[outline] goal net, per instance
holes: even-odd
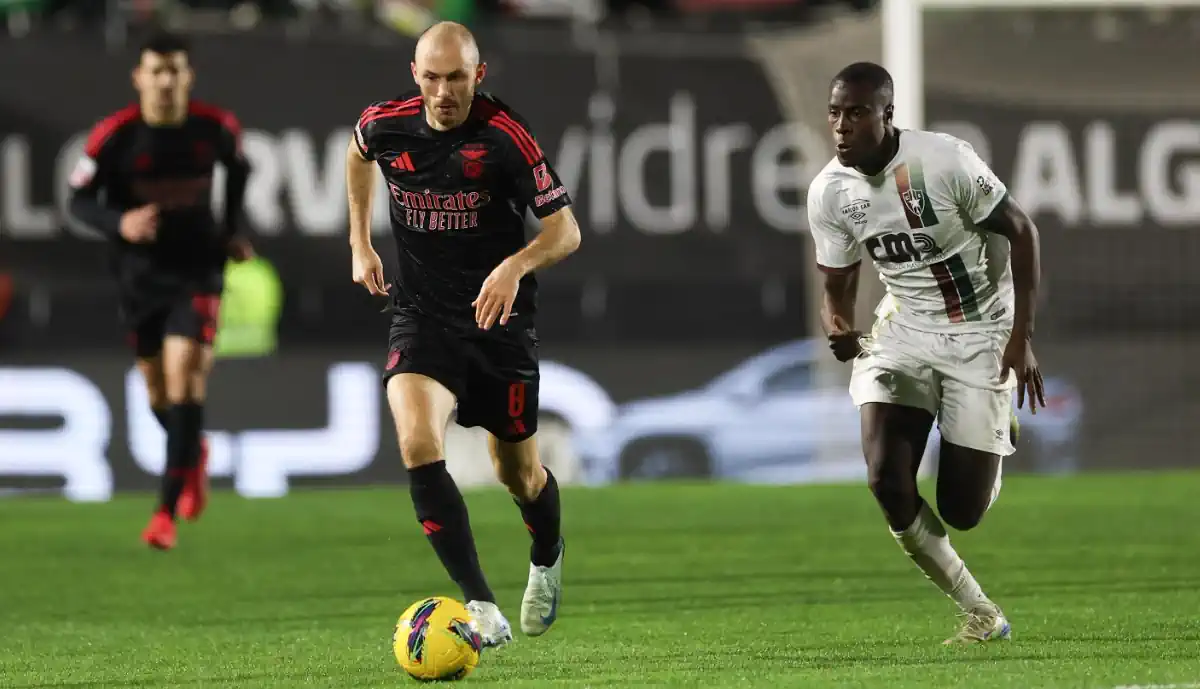
[[[1081,392],[1083,447],[1062,461],[1090,466],[1182,465],[1192,460],[1192,430],[1200,410],[1200,282],[1200,74],[1200,1],[1048,0],[884,0],[881,12],[884,61],[896,80],[896,115],[899,126],[945,131],[970,141],[1008,184],[1013,195],[1041,228],[1044,297],[1039,307],[1036,349],[1047,375],[1067,381]]]

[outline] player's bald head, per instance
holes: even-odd
[[[487,66],[481,62],[478,48],[475,39],[467,28],[454,22],[441,22],[429,28],[418,40],[412,65],[413,76],[422,93],[429,121],[442,130],[452,128],[465,121],[474,98],[476,87],[483,81]]]
[[[463,25],[453,22],[446,21],[437,23],[425,31],[418,40],[415,52],[415,60],[419,65],[427,62],[456,63],[462,67],[472,68],[480,64],[480,56],[478,46],[472,33]]]

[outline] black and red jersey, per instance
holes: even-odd
[[[140,273],[151,272],[196,276],[223,270],[229,240],[236,231],[242,209],[249,166],[241,150],[241,127],[236,117],[227,110],[193,101],[183,122],[168,126],[155,126],[145,122],[139,105],[133,104],[101,120],[90,132],[82,155],[68,180],[73,192],[69,209],[75,221],[111,238],[117,249],[117,267],[123,279],[135,279]],[[135,246],[120,238],[120,219],[124,212],[153,203],[159,207],[159,225],[156,241]],[[214,166],[220,162],[227,172],[223,221],[216,220],[212,207]]]
[[[430,316],[452,326],[475,328],[473,301],[490,271],[526,245],[525,216],[528,209],[541,219],[571,204],[571,199],[524,120],[509,107],[487,93],[476,94],[466,122],[450,131],[435,130],[428,124],[422,97],[414,93],[391,101],[375,102],[362,112],[355,129],[355,141],[364,158],[377,162],[386,180],[390,198],[390,220],[397,247],[399,268],[393,302],[396,309]],[[536,308],[537,278],[529,274],[522,281],[513,310],[515,319],[531,318]]]

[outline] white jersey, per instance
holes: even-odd
[[[1008,190],[966,142],[942,133],[908,130],[900,133],[898,153],[880,174],[870,177],[833,159],[809,186],[807,208],[818,264],[824,271],[855,266],[864,251],[873,261],[888,292],[876,312],[917,330],[932,332],[974,332],[1011,329],[1014,309],[1007,240],[977,227],[996,208]]]

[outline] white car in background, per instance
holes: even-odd
[[[620,405],[611,424],[607,428],[576,432],[576,445],[589,483],[600,484],[616,481],[716,477],[743,481],[794,482],[864,480],[865,468],[861,453],[859,416],[844,386],[820,386],[817,381],[818,357],[827,356],[825,340],[811,339],[781,344],[747,360],[697,390]],[[1078,390],[1062,379],[1046,379],[1047,408],[1032,416],[1027,407],[1017,413],[1022,424],[1018,453],[1006,466],[1033,461],[1028,469],[1044,472],[1071,472],[1077,465],[1076,446],[1083,406]],[[932,471],[939,439],[935,424],[927,450],[924,472]]]

